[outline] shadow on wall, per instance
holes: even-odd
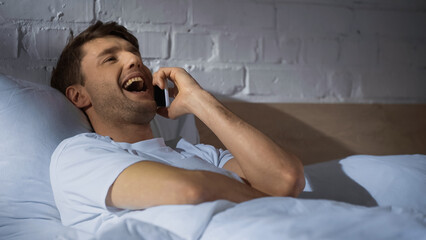
[[[357,154],[378,155],[421,154],[426,154],[426,104],[323,104],[301,103],[252,103],[231,101],[227,100],[223,102],[229,109],[273,139],[277,144],[299,156],[305,165],[338,159]],[[198,121],[198,126],[200,133],[201,142],[211,144],[218,147],[224,147],[211,131]]]
[[[282,147],[297,155],[302,161],[304,165],[338,159],[354,154],[355,153],[342,144],[298,119],[284,112],[265,104],[258,103],[236,102],[224,102],[225,106],[240,117],[264,133]],[[225,148],[213,132],[206,127],[198,118],[196,122],[199,130],[201,142],[222,148]]]

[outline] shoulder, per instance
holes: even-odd
[[[113,142],[110,137],[102,136],[96,133],[81,133],[66,139],[62,141],[59,145],[59,146],[64,145],[74,144],[87,143],[111,143]]]
[[[88,159],[94,157],[101,157],[106,154],[113,152],[118,153],[127,153],[126,151],[112,141],[111,138],[99,135],[95,133],[82,133],[66,139],[61,142],[54,151],[51,157],[51,168],[55,166],[63,165],[67,165],[73,163],[85,162]]]
[[[91,174],[102,165],[104,169],[115,168],[120,168],[125,167],[138,161],[140,161],[140,157],[131,154],[124,148],[110,139],[112,138],[102,136],[95,133],[82,133],[62,141],[51,156],[50,173],[53,180],[55,176],[65,181],[66,177],[72,178],[73,176]]]
[[[54,155],[62,152],[71,148],[75,150],[74,148],[89,147],[94,147],[99,146],[97,147],[107,146],[111,147],[114,146],[113,141],[108,137],[102,136],[98,134],[94,133],[82,133],[66,139],[61,142],[57,147],[54,152]]]

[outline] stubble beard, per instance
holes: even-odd
[[[116,100],[112,101],[110,100],[106,100],[99,104],[94,109],[104,120],[109,122],[113,124],[113,125],[130,124],[144,125],[149,124],[151,120],[155,117],[157,105],[154,100],[150,101],[149,100],[139,103],[130,101]]]

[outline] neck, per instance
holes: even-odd
[[[107,122],[101,120],[95,117],[91,117],[89,116],[92,126],[95,132],[100,135],[104,136],[108,136],[117,142],[122,142],[133,143],[145,140],[152,139],[153,135],[152,130],[149,123],[145,124],[135,124],[127,123],[119,124]]]
[[[151,139],[153,138],[153,134],[149,123],[142,125],[129,125],[117,127],[110,127],[106,126],[102,127],[98,126],[93,126],[96,133],[104,136],[108,136],[112,138],[116,142],[122,142],[133,143],[145,140]]]

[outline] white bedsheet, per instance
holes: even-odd
[[[340,160],[327,162],[305,167],[305,172],[309,185],[299,198],[281,197],[262,198],[238,204],[222,200],[195,205],[171,206],[160,206],[141,211],[131,212],[123,214],[107,224],[95,236],[100,239],[263,239],[401,239],[426,239],[426,191],[426,155],[369,156],[359,155]]]
[[[163,206],[151,208],[145,211],[136,211],[119,216],[101,228],[96,237],[100,239],[250,239],[426,239],[426,224],[424,214],[414,211],[407,211],[399,208],[385,207],[366,207],[328,200],[318,200],[298,199],[286,197],[268,197],[237,204],[222,200],[195,205],[171,206]]]

